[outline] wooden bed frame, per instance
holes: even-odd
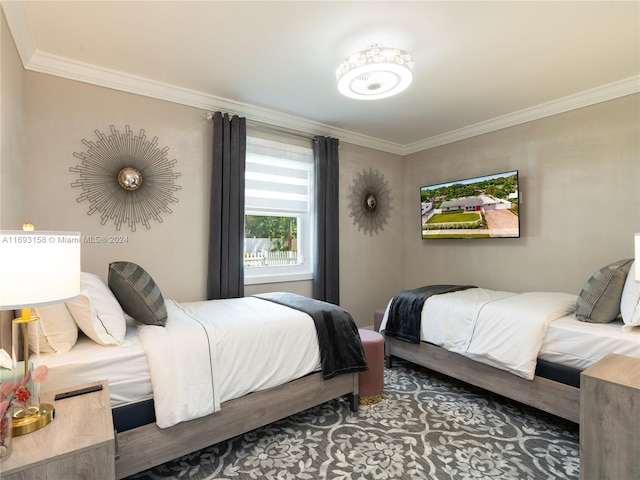
[[[392,357],[397,357],[425,367],[517,401],[576,423],[580,421],[580,389],[537,376],[532,380],[528,380],[497,368],[480,363],[456,353],[450,352],[443,348],[424,342],[417,344],[407,342],[391,337],[385,337],[385,354],[387,358],[387,367],[391,367]]]
[[[223,403],[219,412],[197,419],[181,423],[169,428],[161,429],[154,423],[116,434],[116,477],[120,479],[252,430],[342,396],[348,395],[351,411],[357,412],[359,390],[357,373],[339,375],[328,380],[323,380],[321,372],[311,374],[286,384],[250,394]]]

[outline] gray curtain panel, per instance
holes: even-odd
[[[213,116],[213,139],[212,174],[210,208],[209,253],[207,288],[207,299],[231,298],[244,296],[244,274],[243,265],[244,243],[244,203],[246,143],[246,118],[215,112]]]
[[[338,213],[339,190],[338,186],[339,180],[339,140],[334,138],[318,136],[314,138],[313,147],[315,167],[317,235],[315,244],[313,282],[312,293],[314,298],[339,305],[340,300],[339,267],[339,220]]]

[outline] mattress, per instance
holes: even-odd
[[[145,353],[136,327],[131,325],[127,327],[124,345],[118,346],[101,346],[80,332],[76,345],[68,352],[57,354],[40,354],[40,363],[47,365],[49,372],[47,379],[42,385],[41,392],[69,388],[82,384],[106,379],[109,383],[109,389],[112,407],[123,405],[152,397],[152,390],[149,369]]]
[[[574,314],[569,314],[553,322],[549,326],[539,353],[539,358],[553,363],[582,370],[594,364],[609,353],[615,353],[635,357],[640,357],[640,328],[627,329],[623,331],[623,321],[619,320],[609,323],[587,323],[579,321]]]

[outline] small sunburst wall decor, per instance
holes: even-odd
[[[354,217],[353,224],[358,226],[358,230],[363,230],[371,235],[383,230],[383,226],[387,223],[392,207],[391,203],[392,199],[388,183],[384,178],[383,174],[376,170],[369,169],[369,171],[363,170],[363,172],[353,179],[353,183],[350,189],[349,199],[350,199],[349,207],[351,211],[350,217]]]
[[[82,188],[82,192],[78,198],[77,202],[88,201],[90,205],[88,215],[99,212],[103,226],[110,218],[115,224],[118,232],[125,223],[135,232],[138,223],[150,228],[150,219],[162,222],[161,213],[173,213],[167,205],[179,201],[172,194],[182,188],[174,183],[180,174],[172,170],[177,161],[167,159],[168,147],[158,148],[158,137],[148,140],[143,129],[136,135],[131,132],[129,125],[125,126],[125,132],[121,133],[111,125],[111,136],[96,130],[97,141],[81,140],[87,148],[86,152],[72,154],[81,160],[81,164],[70,168],[70,172],[77,173],[80,177],[70,186]]]

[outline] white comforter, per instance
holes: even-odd
[[[219,411],[221,403],[248,393],[283,384],[319,369],[320,359],[316,330],[312,319],[305,313],[268,301],[252,297],[185,303],[167,300],[168,319],[165,327],[146,325],[138,327],[149,363],[157,426],[163,428]]]
[[[421,318],[421,339],[478,361],[513,373],[528,379],[534,379],[536,360],[549,324],[553,321],[574,311],[577,296],[569,294],[552,292],[530,292],[520,294],[476,288],[432,296],[425,301]],[[381,324],[381,331],[385,327],[388,314],[388,306]]]

